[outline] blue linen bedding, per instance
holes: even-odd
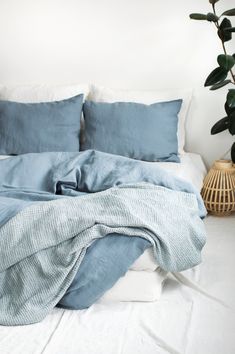
[[[124,276],[127,271],[134,262],[145,250],[151,246],[150,241],[141,237],[111,234],[100,239],[94,241],[88,248],[80,266],[70,286],[60,301],[57,306],[60,307],[70,309],[83,309],[87,308],[97,301],[103,294],[113,286],[120,277]]]
[[[127,158],[89,150],[82,153],[47,153],[23,155],[0,161],[0,323],[9,325],[30,323],[40,321],[59,301],[59,306],[70,308],[86,308],[92,304],[124,274],[139,255],[152,244],[157,262],[164,270],[178,271],[191,267],[199,263],[201,250],[205,242],[205,233],[200,218],[205,216],[205,209],[199,193],[189,184],[154,166]]]
[[[102,102],[84,101],[83,109],[85,124],[85,135],[82,150],[90,149],[94,149],[105,152],[133,158],[146,161],[157,161],[180,162],[178,155],[178,144],[177,137],[178,115],[183,101],[179,99],[174,101],[160,102],[148,105],[132,102],[116,102],[112,103]]]
[[[83,94],[59,101],[34,103],[24,103],[0,100],[0,154],[15,155],[31,152],[60,151],[79,151],[80,120],[83,103]],[[66,134],[63,133],[66,128]]]

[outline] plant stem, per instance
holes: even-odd
[[[228,55],[227,52],[224,42],[220,37],[220,39],[222,44],[223,50],[225,55]],[[231,75],[233,82],[232,82],[235,86],[235,75],[232,70],[231,68],[229,71]],[[216,17],[215,4],[212,4],[213,12]],[[218,31],[219,29],[219,22],[217,21],[216,20],[215,25],[217,29]]]
[[[231,150],[231,148],[230,148],[219,158],[221,159],[225,159],[228,154]]]

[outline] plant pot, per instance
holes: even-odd
[[[231,160],[216,160],[204,180],[204,184],[201,193],[206,207],[209,212],[215,215],[220,216],[228,215],[235,210],[235,168],[233,165]]]

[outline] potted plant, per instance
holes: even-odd
[[[235,31],[235,28],[228,17],[235,16],[235,8],[227,10],[220,15],[216,12],[216,3],[221,0],[209,0],[209,2],[212,6],[212,12],[206,13],[208,14],[194,13],[190,14],[190,18],[195,20],[208,21],[214,26],[222,45],[223,51],[224,52],[217,57],[218,66],[210,73],[205,82],[204,86],[210,87],[210,90],[216,90],[228,85],[235,85],[235,74],[233,70],[235,63],[235,54],[229,55],[226,49],[225,43],[231,40],[232,36]],[[217,134],[227,129],[231,135],[235,135],[235,88],[230,88],[228,91],[225,104],[225,108],[226,116],[218,121],[211,129],[211,135]],[[231,148],[231,158],[234,164],[235,162],[235,141]]]

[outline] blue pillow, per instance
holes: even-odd
[[[151,161],[158,161],[179,162],[178,151],[177,129],[178,125],[178,114],[182,104],[182,99],[172,101],[157,103],[149,105],[134,103],[121,102],[111,103],[100,103],[89,101],[85,102],[83,108],[85,123],[85,139],[82,150],[93,149],[105,152],[129,157],[140,160]]]
[[[60,151],[79,151],[79,141],[80,123],[83,101],[83,95],[79,95],[68,99],[60,101],[43,103],[20,103],[8,101],[0,101],[0,154],[14,155],[37,152]]]

